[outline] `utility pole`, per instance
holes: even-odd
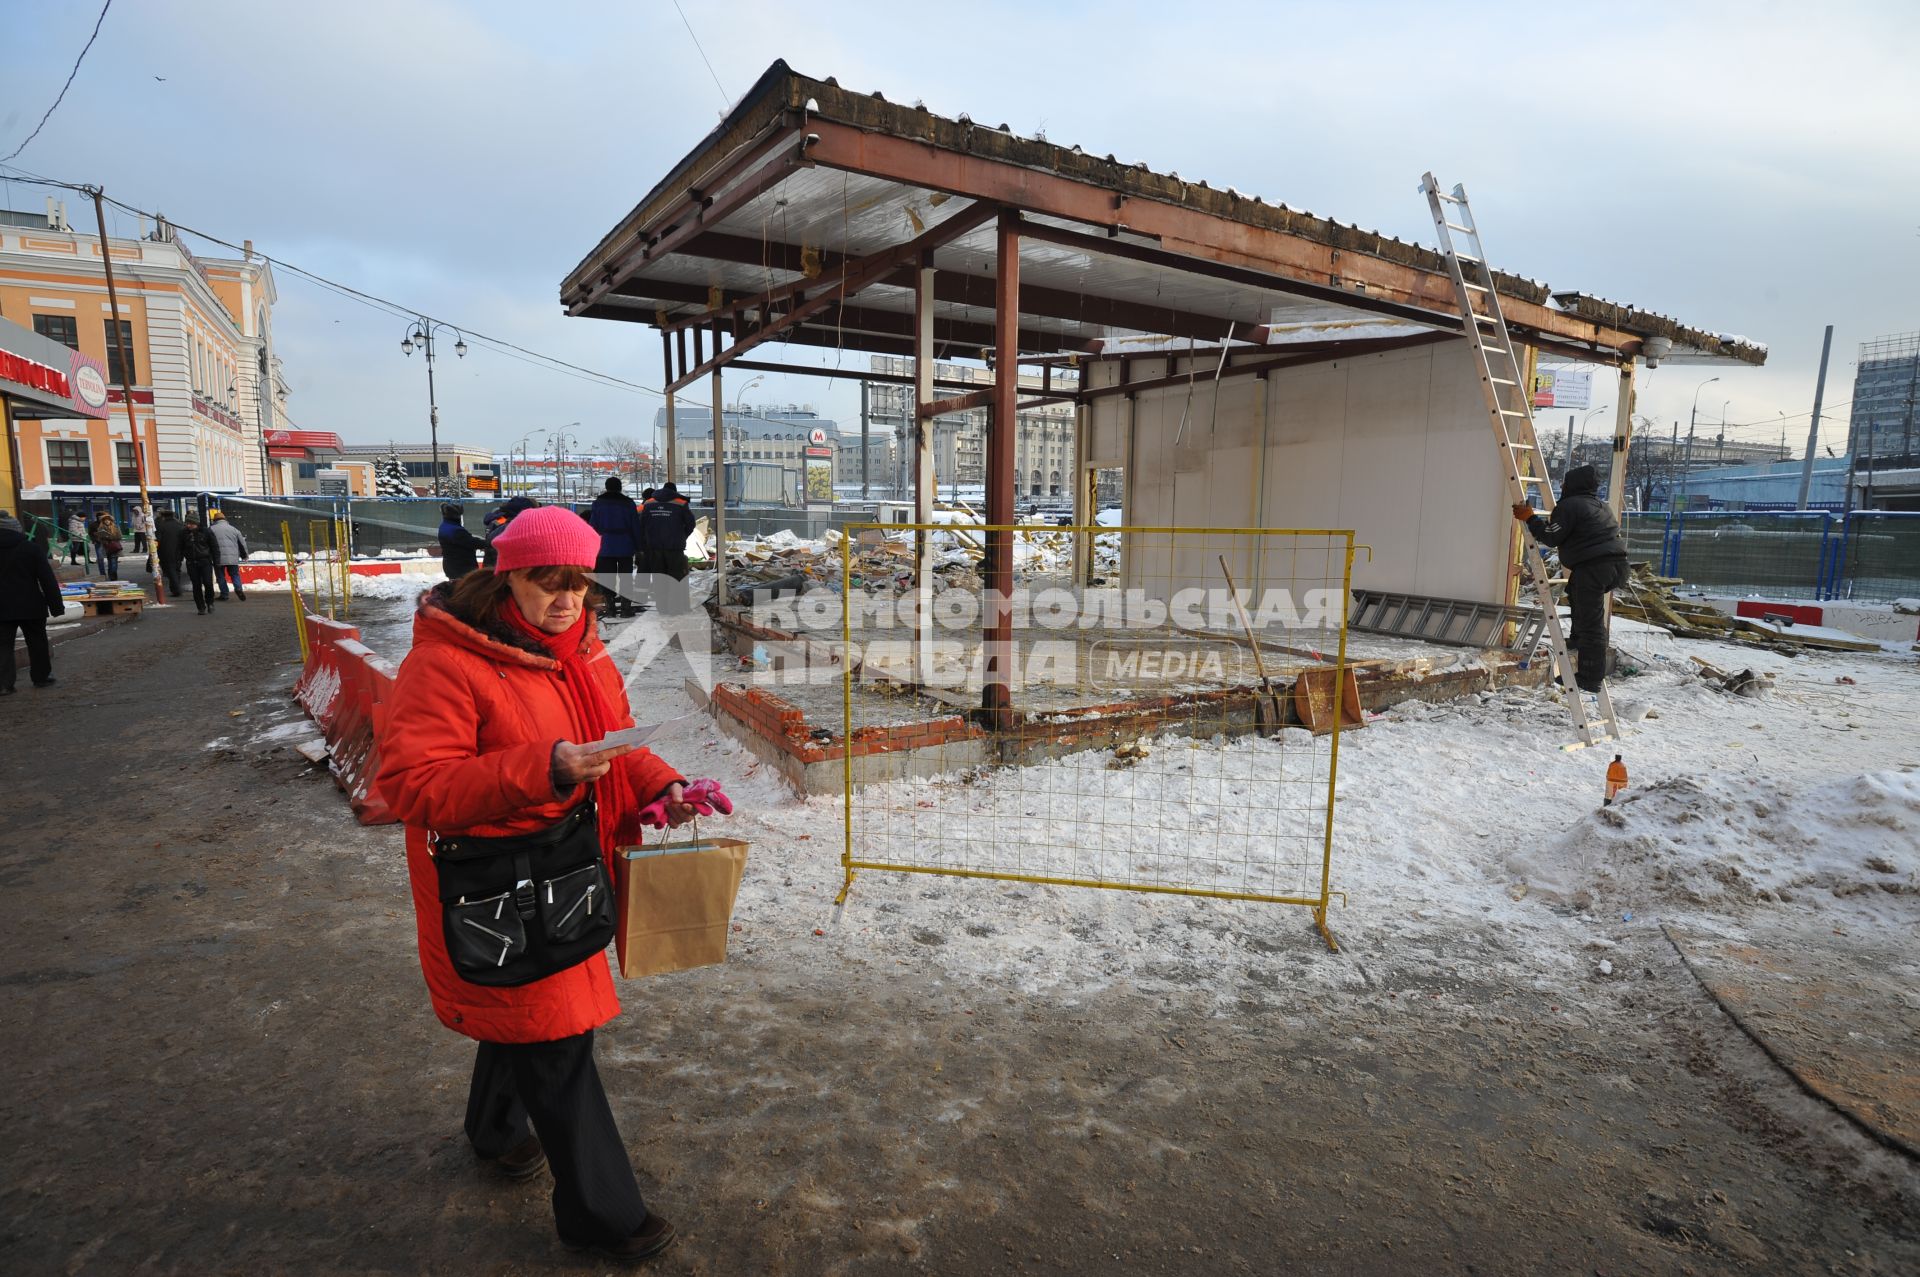
[[[1566,474],[1570,472],[1574,465],[1575,433],[1575,415],[1570,412],[1569,417],[1567,442],[1566,461],[1563,469],[1562,482],[1565,482]]]
[[[117,291],[104,217],[102,188],[96,186],[89,189],[95,206],[101,255],[112,320],[111,327],[118,356],[122,396],[135,462],[141,501],[150,517],[154,514],[147,479],[145,441],[141,438],[133,407],[133,353],[121,325]],[[151,542],[156,569],[153,573],[156,606],[166,606],[162,571],[158,570],[158,543]]]
[[[1690,486],[1691,468],[1691,459],[1695,438],[1695,427],[1690,423],[1682,466],[1682,508],[1685,508],[1687,492]]]
[[[1825,383],[1833,331],[1833,325],[1827,325],[1824,334],[1812,414],[1796,506],[1799,511],[1807,509],[1817,445]],[[1849,501],[1851,494],[1851,479],[1849,479]]]
[[[1678,424],[1676,419],[1673,425],[1669,451],[1667,457],[1666,471],[1668,475],[1667,495],[1668,499],[1668,510],[1672,512],[1677,510],[1675,485],[1672,478],[1679,450],[1678,439]]]

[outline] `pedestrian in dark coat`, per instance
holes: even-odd
[[[607,606],[610,615],[628,617],[636,615],[633,574],[644,539],[639,508],[624,492],[621,478],[614,476],[606,479],[604,491],[593,500],[587,516],[588,523],[601,535],[600,553],[596,562],[596,572],[615,575],[616,583]]]
[[[0,511],[0,695],[15,694],[17,675],[14,654],[15,632],[24,636],[29,657],[29,677],[36,688],[54,683],[46,624],[49,617],[62,615],[65,610],[58,581],[49,556],[38,542],[30,539],[6,511]]]
[[[490,570],[495,566],[497,556],[492,544],[520,512],[538,507],[538,502],[524,495],[512,498],[487,516],[484,522],[484,534],[487,545],[484,555],[483,565]]]
[[[439,527],[438,536],[444,572],[448,580],[457,580],[478,567],[477,555],[487,549],[488,542],[466,529],[462,521],[463,509],[458,503],[447,503],[442,506],[443,521]]]
[[[198,513],[189,513],[186,519],[186,529],[183,539],[183,557],[192,586],[192,591],[198,614],[204,615],[212,612],[215,599],[213,574],[219,550],[215,539],[210,531],[201,525]]]
[[[170,595],[177,598],[185,592],[182,574],[185,541],[187,529],[172,509],[164,508],[158,513],[155,535],[159,561]]]
[[[688,500],[680,494],[675,483],[669,481],[660,488],[642,510],[643,538],[652,570],[677,581],[684,580],[688,574],[686,543],[697,525]]]
[[[1599,692],[1604,682],[1609,641],[1607,595],[1627,581],[1628,561],[1625,541],[1611,508],[1598,497],[1598,476],[1595,466],[1585,465],[1571,469],[1563,481],[1560,499],[1548,517],[1534,513],[1525,503],[1515,504],[1514,511],[1541,545],[1558,549],[1560,562],[1568,573],[1567,594],[1572,614],[1567,646],[1575,653],[1576,681],[1581,691]]]

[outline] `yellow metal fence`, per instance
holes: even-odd
[[[1323,696],[1310,714],[1293,687],[1303,673],[1338,689],[1346,678],[1346,615],[1355,543],[1350,530],[999,526],[972,524],[850,526],[842,543],[844,850],[846,886],[864,869],[1307,905],[1327,941],[1343,697]],[[985,589],[984,552],[1002,537],[1013,540],[1013,587],[997,595]],[[1000,646],[982,640],[982,617],[1007,614],[1012,640]],[[1005,686],[1010,714],[980,712],[989,683]]]

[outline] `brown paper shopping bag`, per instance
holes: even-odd
[[[619,905],[616,945],[621,975],[633,978],[725,962],[731,916],[750,844],[732,838],[698,838],[688,841],[622,848],[617,857]]]

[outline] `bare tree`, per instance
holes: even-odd
[[[609,435],[601,439],[595,446],[596,451],[613,459],[618,473],[625,479],[636,481],[646,478],[646,448],[642,440],[632,436],[620,435]]]

